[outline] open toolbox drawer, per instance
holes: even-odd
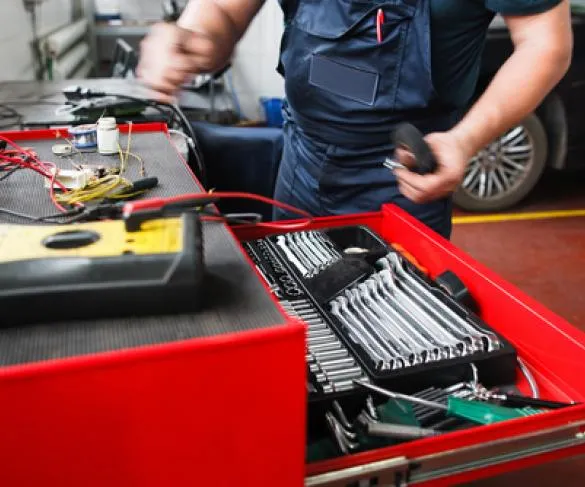
[[[393,205],[387,205],[378,213],[315,219],[308,230],[322,230],[329,233],[334,228],[359,226],[370,230],[387,244],[398,245],[412,255],[433,279],[447,271],[453,271],[466,286],[475,303],[478,317],[509,344],[534,377],[542,399],[578,404],[517,419],[444,433],[439,436],[406,442],[358,453],[340,454],[326,460],[308,462],[306,468],[306,485],[317,486],[398,485],[452,485],[491,476],[536,464],[585,453],[585,404],[585,381],[582,377],[582,364],[585,357],[585,334],[508,283]],[[244,243],[267,237],[276,243],[276,231],[257,226],[235,228],[236,236]],[[515,366],[512,379],[516,389],[524,395],[530,395],[531,390],[525,375]],[[315,406],[309,393],[309,420]],[[364,243],[347,241],[346,245],[358,247]],[[266,281],[265,272],[259,267],[259,275]],[[267,283],[268,289],[274,291],[270,278]],[[343,391],[335,397],[343,397]]]

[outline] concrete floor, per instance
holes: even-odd
[[[558,173],[547,175],[532,194],[521,204],[506,213],[520,213],[525,217],[536,218],[527,220],[455,224],[452,240],[454,244],[519,288],[580,329],[585,330],[585,212],[580,216],[558,217],[558,211],[585,209],[585,172],[569,174]],[[566,487],[581,487],[585,485],[585,457],[541,466],[474,483],[472,487],[488,487],[526,485],[532,487],[559,485]],[[534,214],[534,212],[554,212],[547,218]],[[464,212],[456,211],[456,217],[468,217]]]
[[[506,213],[521,214],[534,219],[503,221],[480,223],[455,223],[452,239],[453,243],[555,312],[573,324],[585,330],[585,297],[582,291],[585,287],[585,171],[577,173],[554,173],[547,176],[526,201]],[[560,210],[583,210],[583,214],[578,216],[557,216]],[[469,215],[457,210],[456,215],[460,221]],[[551,212],[549,217],[534,215]]]

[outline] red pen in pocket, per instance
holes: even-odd
[[[382,26],[384,22],[384,13],[382,9],[380,7],[377,12],[376,22],[377,34],[377,40],[379,44],[382,43],[383,38],[382,27]]]

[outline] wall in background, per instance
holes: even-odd
[[[278,61],[279,44],[283,26],[282,12],[276,0],[268,0],[237,47],[231,72],[233,81],[243,115],[251,119],[262,118],[263,114],[259,101],[260,97],[282,97],[284,93],[284,82],[275,69]],[[31,48],[32,34],[30,18],[24,8],[21,0],[3,1],[3,18],[8,20],[0,31],[0,61],[2,65],[0,72],[0,80],[34,80],[33,63],[33,53]],[[38,8],[38,22],[39,36],[43,36],[60,28],[70,22],[72,15],[72,0],[45,0]],[[122,11],[127,13],[128,20],[154,20],[160,8],[160,0],[124,0],[120,2]]]
[[[248,118],[255,119],[264,117],[259,102],[259,97],[284,97],[284,82],[282,78],[276,71],[281,37],[283,29],[283,17],[282,12],[276,0],[268,0],[254,21],[237,47],[234,59],[232,72],[236,91],[238,95],[243,114]]]
[[[283,27],[283,19],[281,10],[276,0],[267,0],[261,11],[254,20],[243,38],[237,47],[233,63],[233,68],[230,72],[240,104],[242,113],[248,118],[255,119],[263,116],[259,101],[259,97],[282,97],[284,92],[284,83],[281,76],[275,70],[277,64],[280,40]],[[160,20],[162,13],[160,0],[95,0],[98,11],[100,6],[107,7],[117,6],[124,23],[142,23]],[[187,0],[179,0],[180,5],[185,5]]]
[[[3,11],[1,16],[4,20],[0,35],[0,61],[2,68],[0,72],[0,80],[34,80],[33,55],[31,44],[33,37],[32,28],[29,14],[25,10],[22,0],[10,0],[2,2]],[[38,35],[42,37],[70,23],[72,16],[72,0],[45,0],[37,9]]]

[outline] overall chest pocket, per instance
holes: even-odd
[[[287,56],[286,79],[289,98],[299,97],[299,102],[311,103],[324,109],[331,113],[337,110],[340,117],[374,108],[390,110],[416,108],[425,103],[429,89],[427,79],[418,77],[417,86],[410,86],[405,89],[422,92],[420,96],[403,92],[401,72],[413,70],[404,64],[413,60],[413,53],[431,50],[424,27],[429,25],[428,9],[422,9],[429,0],[299,0],[297,11],[291,25],[290,39]],[[428,60],[422,55],[419,62],[423,64]],[[378,18],[380,11],[383,15],[383,21],[379,23]]]

